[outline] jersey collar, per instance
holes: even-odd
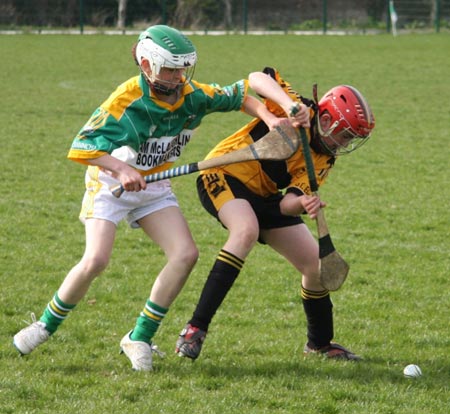
[[[140,72],[139,79],[139,85],[144,94],[144,96],[149,97],[151,97],[151,90],[145,79],[143,74],[141,73]]]

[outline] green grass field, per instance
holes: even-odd
[[[179,177],[172,182],[200,250],[200,260],[154,340],[167,355],[165,359],[155,359],[154,373],[133,373],[126,357],[119,355],[119,340],[134,325],[154,278],[164,261],[162,253],[139,232],[121,224],[111,264],[53,338],[28,357],[20,358],[12,345],[12,336],[30,320],[30,312],[40,314],[69,269],[79,260],[84,248],[84,230],[77,218],[83,193],[84,168],[65,159],[73,137],[95,109],[118,84],[137,73],[129,50],[135,38],[111,36],[0,36],[1,123],[0,240],[1,299],[0,362],[0,410],[1,414],[72,413],[154,413],[251,414],[293,413],[316,414],[447,414],[450,406],[449,180],[449,156],[450,36],[445,34],[398,36],[268,36],[192,37],[200,52],[196,80],[226,84],[266,66],[275,66],[305,97],[311,97],[312,84],[318,82],[320,95],[337,83],[352,84],[362,91],[373,107],[377,124],[372,140],[354,154],[340,158],[321,193],[328,204],[326,215],[336,247],[351,265],[350,277],[342,289],[332,295],[335,308],[335,339],[366,358],[360,365],[304,357],[305,321],[299,296],[300,276],[268,247],[258,246],[247,260],[244,270],[214,320],[200,358],[195,363],[177,357],[173,352],[177,335],[191,315],[208,272],[227,234],[200,206],[195,194],[195,176]],[[214,144],[247,121],[245,114],[235,113],[207,117],[179,164],[200,160]],[[409,363],[419,364],[424,374],[419,380],[404,379],[402,369]]]

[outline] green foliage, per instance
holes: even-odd
[[[0,213],[1,324],[0,337],[0,412],[5,414],[78,413],[159,413],[196,412],[206,414],[264,413],[347,414],[447,414],[450,395],[448,276],[450,272],[448,232],[448,116],[450,37],[442,35],[378,36],[192,36],[200,55],[196,80],[227,84],[265,66],[276,66],[301,94],[311,98],[311,85],[317,81],[320,95],[337,83],[351,84],[360,89],[372,105],[377,123],[373,138],[355,154],[339,159],[321,193],[327,204],[326,215],[336,247],[352,266],[349,280],[334,296],[336,340],[365,357],[361,364],[340,363],[302,356],[306,325],[299,297],[300,277],[284,260],[265,246],[258,246],[247,259],[244,270],[215,318],[201,356],[194,364],[172,354],[178,333],[190,317],[209,270],[227,234],[201,207],[195,195],[194,176],[176,178],[172,182],[200,250],[200,259],[186,285],[167,316],[154,341],[168,354],[164,360],[155,359],[155,373],[131,372],[129,361],[118,353],[119,340],[134,324],[155,276],[165,261],[161,252],[139,231],[120,225],[111,264],[53,338],[29,356],[20,358],[12,346],[12,336],[23,326],[31,311],[39,316],[69,269],[79,260],[84,248],[84,231],[77,217],[83,190],[84,168],[65,159],[72,138],[97,106],[120,82],[137,73],[129,51],[136,38],[124,36],[0,36],[0,78],[2,86]],[[206,119],[179,163],[198,161],[216,143],[248,120],[243,113],[213,115]],[[412,362],[422,367],[423,377],[417,380],[403,379],[402,368]]]

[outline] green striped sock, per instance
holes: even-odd
[[[65,320],[69,313],[77,304],[72,305],[64,303],[58,296],[57,291],[54,296],[47,306],[43,314],[40,319],[40,321],[46,324],[46,330],[52,335],[58,328],[61,323]]]
[[[151,341],[163,319],[168,311],[168,308],[164,308],[153,303],[149,300],[147,300],[145,307],[136,321],[136,325],[131,334],[130,337],[132,340],[145,342],[147,343],[151,343]]]

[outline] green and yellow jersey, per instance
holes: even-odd
[[[203,84],[193,81],[184,86],[176,103],[171,105],[161,101],[156,98],[141,74],[128,80],[117,88],[104,103],[99,106],[74,139],[68,155],[69,159],[85,164],[90,160],[106,154],[110,154],[134,167],[145,175],[168,169],[180,155],[184,147],[190,142],[194,130],[200,123],[203,117],[210,113],[241,110],[248,88],[248,81],[242,80],[224,87],[214,84]]]
[[[311,194],[303,151],[301,145],[294,155],[284,161],[274,161],[260,160],[234,164],[202,171],[202,175],[213,174],[217,172],[222,172],[227,175],[234,177],[244,184],[252,192],[263,197],[268,197],[284,189],[288,192],[293,192],[299,195],[304,194]],[[258,119],[254,119],[235,133],[222,141],[207,155],[206,160],[247,146],[259,140],[269,131],[264,122]],[[291,85],[283,80],[277,71],[271,68],[267,68],[263,71],[273,77],[291,97],[295,101],[301,102],[310,107],[311,128],[307,130],[308,138],[316,132],[314,127],[316,114],[315,106],[312,101],[303,98],[291,88]],[[334,165],[335,157],[318,153],[311,148],[312,156],[319,186],[325,179],[330,169]],[[265,104],[270,111],[281,118],[286,116],[283,109],[272,101],[265,99]]]

